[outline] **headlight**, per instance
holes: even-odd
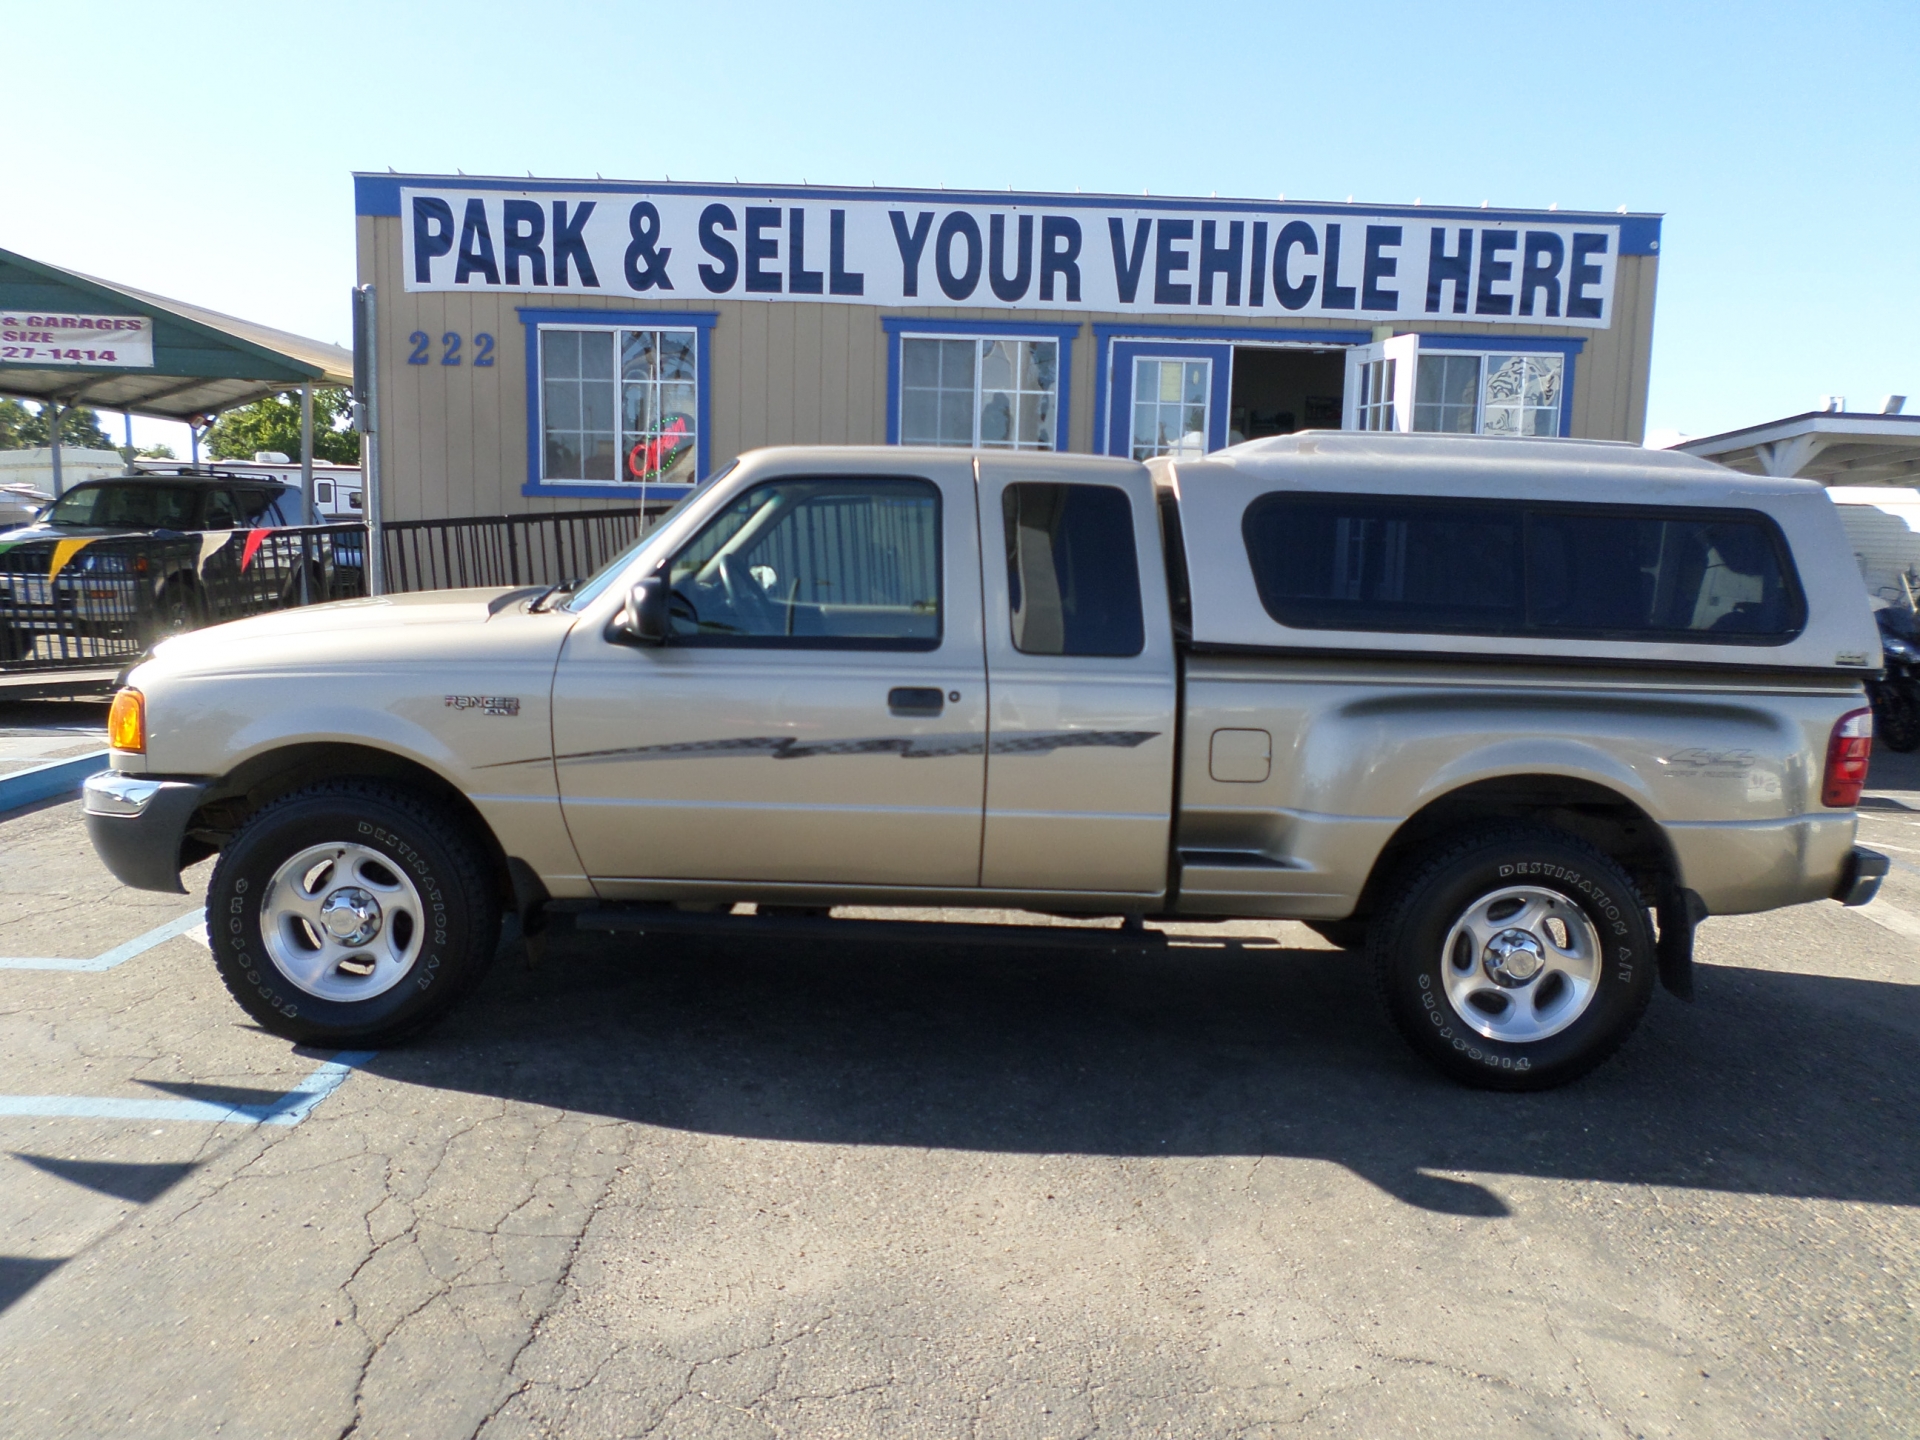
[[[78,568],[85,572],[100,574],[132,574],[136,568],[134,557],[124,553],[105,552],[96,554],[84,552],[77,560]]]
[[[1920,650],[1906,641],[1891,637],[1883,637],[1883,649],[1886,655],[1904,661],[1912,661],[1920,657]]]

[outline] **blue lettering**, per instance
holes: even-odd
[[[1288,223],[1281,230],[1275,244],[1272,274],[1275,295],[1285,309],[1297,311],[1311,303],[1318,277],[1309,275],[1296,284],[1290,281],[1291,250],[1297,246],[1303,254],[1311,256],[1321,253],[1317,233],[1308,222],[1297,220]]]
[[[1040,278],[1039,299],[1050,302],[1054,297],[1056,275],[1065,277],[1066,301],[1079,302],[1081,298],[1080,274],[1077,262],[1082,243],[1082,232],[1079,222],[1072,217],[1048,215],[1041,219]]]
[[[554,279],[555,287],[568,286],[569,260],[577,264],[581,285],[599,289],[599,283],[584,238],[584,228],[597,202],[583,202],[577,206],[570,222],[567,216],[567,202],[555,201],[552,206],[553,214],[552,240]]]
[[[1554,317],[1560,316],[1561,288],[1559,272],[1564,260],[1564,248],[1561,236],[1551,231],[1528,231],[1523,248],[1523,266],[1519,297],[1519,314],[1529,316],[1534,314],[1534,293],[1541,290],[1546,292],[1544,315]]]
[[[918,213],[913,229],[909,233],[904,212],[890,211],[890,220],[902,262],[902,295],[908,297],[918,296],[918,277],[920,260],[926,244],[934,216],[930,210]]]
[[[630,211],[629,224],[631,242],[625,253],[624,268],[629,286],[638,293],[655,288],[671,291],[673,287],[666,267],[672,248],[658,245],[662,230],[662,222],[656,206],[646,200],[635,204]]]
[[[1222,248],[1215,244],[1217,230],[1216,221],[1202,221],[1197,285],[1199,304],[1212,305],[1213,278],[1222,273],[1226,278],[1226,305],[1238,306],[1240,302],[1244,230],[1244,223],[1236,220],[1230,223],[1228,244]]]
[[[1031,283],[1034,229],[1032,215],[1019,215],[1017,225],[1018,267],[1015,276],[1005,277],[1006,216],[996,213],[989,218],[989,262],[988,277],[993,294],[1004,302],[1012,303],[1024,298]]]
[[[1335,223],[1327,225],[1321,296],[1322,309],[1355,309],[1356,287],[1338,285],[1338,274],[1341,245],[1341,226]]]
[[[830,213],[830,293],[837,295],[862,295],[864,291],[864,273],[848,271],[845,267],[846,213],[845,209],[832,209]]]
[[[731,291],[738,280],[739,272],[738,250],[733,243],[719,234],[720,230],[735,231],[737,226],[734,214],[728,206],[713,202],[704,208],[699,221],[698,236],[703,251],[718,261],[717,265],[702,265],[697,268],[700,279],[709,292],[719,294]]]
[[[1609,236],[1603,232],[1576,232],[1572,239],[1566,310],[1567,318],[1598,319],[1602,317],[1602,298],[1585,294],[1588,287],[1600,284],[1604,275],[1600,265],[1588,263],[1589,256],[1607,254],[1609,247]]]
[[[455,284],[466,284],[470,273],[483,274],[489,284],[499,285],[500,279],[484,203],[480,198],[472,198],[466,203],[454,280]]]
[[[542,247],[545,231],[545,212],[539,203],[525,200],[507,199],[503,204],[504,226],[504,271],[507,283],[511,285],[520,283],[520,260],[528,261],[534,286],[547,285],[546,259]]]
[[[823,290],[824,273],[817,270],[810,271],[805,268],[805,211],[799,207],[791,207],[788,213],[789,231],[788,291],[795,294],[821,294]]]
[[[1449,282],[1453,285],[1452,310],[1454,314],[1466,314],[1472,278],[1473,250],[1473,230],[1462,226],[1458,231],[1456,253],[1448,254],[1445,247],[1446,233],[1444,227],[1431,227],[1428,278],[1425,308],[1428,313],[1439,313],[1441,306],[1442,287]]]
[[[1252,228],[1252,260],[1248,301],[1250,307],[1256,308],[1264,306],[1267,257],[1268,222],[1256,221]]]
[[[1481,234],[1479,273],[1475,309],[1476,314],[1491,314],[1510,315],[1513,309],[1513,297],[1509,294],[1496,295],[1492,289],[1494,283],[1508,283],[1512,277],[1512,261],[1495,258],[1502,252],[1509,252],[1517,249],[1518,237],[1511,231],[1483,230]]]
[[[1381,253],[1388,248],[1398,248],[1402,242],[1402,226],[1368,225],[1366,229],[1363,271],[1362,307],[1371,310],[1397,311],[1399,304],[1399,290],[1385,288],[1379,282],[1397,276],[1397,259]]]
[[[416,196],[413,200],[413,234],[416,284],[431,284],[431,259],[451,253],[454,241],[454,229],[451,208],[445,200],[436,197]]]
[[[940,227],[935,244],[936,275],[942,291],[950,300],[963,300],[971,296],[976,288],[982,267],[981,238],[977,224],[969,213],[962,211],[950,212]],[[956,273],[951,266],[953,240],[957,238],[964,240],[967,258],[965,269]]]
[[[1108,217],[1109,233],[1115,269],[1116,286],[1120,301],[1125,304],[1134,303],[1143,269],[1151,223],[1148,219],[1139,219],[1136,224],[1135,235],[1129,256],[1123,221],[1117,217]]]
[[[1187,305],[1191,303],[1192,285],[1185,283],[1174,283],[1172,276],[1189,270],[1190,252],[1174,249],[1174,242],[1192,240],[1194,223],[1186,219],[1171,220],[1163,218],[1158,221],[1157,232],[1154,301],[1155,305]]]
[[[761,262],[778,259],[779,243],[777,236],[769,239],[764,232],[770,229],[778,229],[782,220],[780,207],[750,207],[745,208],[745,289],[747,293],[781,293],[783,280],[777,271],[770,272],[762,268]]]

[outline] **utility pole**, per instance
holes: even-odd
[[[354,290],[354,403],[356,423],[362,436],[361,455],[364,479],[364,498],[367,533],[364,562],[368,593],[373,596],[385,593],[381,485],[380,481],[377,334],[377,310],[375,286],[367,283]]]

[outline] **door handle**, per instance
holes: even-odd
[[[939,715],[944,708],[945,698],[941,689],[934,687],[895,687],[888,692],[888,707],[891,715],[902,717],[922,717]]]

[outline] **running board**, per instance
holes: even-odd
[[[1167,938],[1163,931],[1147,929],[1131,916],[1120,929],[1079,926],[1018,926],[965,922],[847,919],[821,915],[764,914],[736,915],[724,912],[697,912],[645,906],[604,906],[573,912],[547,909],[550,922],[568,915],[576,929],[627,934],[682,934],[911,944],[986,945],[1008,948],[1049,948],[1083,950],[1166,949]]]

